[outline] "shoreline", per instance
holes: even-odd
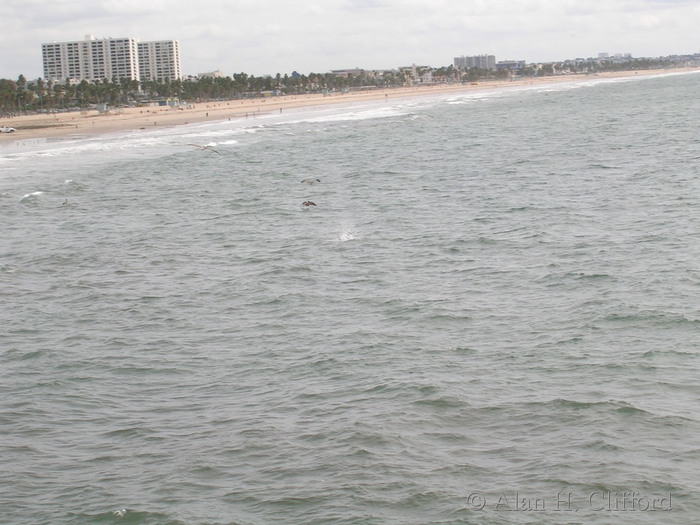
[[[426,86],[396,87],[346,93],[289,95],[198,103],[188,107],[175,108],[157,107],[132,107],[109,111],[102,114],[95,110],[65,113],[20,116],[0,120],[0,125],[16,128],[15,133],[0,133],[0,144],[35,139],[66,138],[78,136],[95,135],[186,125],[237,119],[253,118],[258,115],[305,107],[369,101],[409,98],[437,94],[461,93],[535,85],[541,85],[597,79],[606,79],[648,76],[658,76],[676,73],[700,72],[699,68],[673,68],[660,70],[642,70],[619,72],[605,72],[591,75],[578,74],[511,80],[480,82],[473,84],[441,84]]]

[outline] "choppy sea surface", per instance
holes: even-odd
[[[321,107],[183,127],[0,145],[0,520],[9,525],[117,524],[179,525],[346,524],[690,524],[700,517],[700,74],[675,74],[614,80],[588,79],[577,82]],[[199,150],[188,144],[210,145],[217,151]]]

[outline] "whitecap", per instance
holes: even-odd
[[[339,233],[337,240],[340,242],[345,242],[351,240],[352,240],[356,237],[352,231],[344,231]]]
[[[388,108],[359,108],[344,112],[339,112],[329,115],[308,118],[303,121],[307,122],[314,123],[352,121],[356,121],[387,118],[392,117],[402,116],[406,114],[405,112],[396,107],[390,107]]]
[[[344,242],[349,241],[355,239],[356,235],[356,231],[354,225],[350,224],[343,227],[338,234],[335,240],[338,242]]]
[[[25,195],[21,198],[20,198],[19,202],[25,204],[35,204],[39,201],[38,197],[44,193],[40,191],[36,191]]]

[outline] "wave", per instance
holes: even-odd
[[[19,202],[23,204],[37,204],[39,201],[39,196],[43,194],[45,192],[40,191],[36,191],[25,195],[20,198]]]
[[[133,158],[145,155],[149,157],[169,155],[177,152],[182,145],[191,142],[204,143],[209,141],[211,145],[234,145],[240,142],[239,136],[283,129],[287,130],[291,126],[302,123],[324,123],[378,119],[405,115],[400,106],[394,105],[387,107],[375,105],[345,106],[341,108],[301,108],[287,115],[261,115],[256,117],[255,123],[244,118],[231,121],[207,123],[196,123],[165,128],[123,131],[104,135],[84,135],[51,140],[24,141],[8,145],[0,156],[0,167],[6,169],[11,166],[15,169],[20,169],[17,163],[32,161],[79,158],[82,165],[87,160],[94,163],[113,162],[115,153],[125,158]],[[260,119],[268,119],[264,125],[260,123]]]
[[[401,105],[379,106],[378,103],[373,105],[345,107],[339,108],[314,110],[313,113],[322,113],[324,114],[310,115],[304,118],[293,121],[287,122],[287,124],[311,123],[321,123],[351,121],[357,121],[398,117],[408,114]]]
[[[338,242],[344,242],[352,240],[356,238],[357,232],[354,224],[350,223],[342,226],[335,239],[334,240]]]

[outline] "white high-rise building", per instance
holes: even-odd
[[[494,70],[496,69],[496,60],[494,55],[479,55],[475,56],[463,56],[454,58],[454,66],[462,68],[474,68]]]
[[[67,80],[80,81],[85,80],[89,81],[127,78],[135,80],[167,78],[171,79],[182,78],[180,60],[179,43],[175,41],[147,42],[141,43],[135,38],[108,38],[98,39],[89,34],[83,41],[42,44],[42,53],[44,72],[44,79],[59,83]],[[140,57],[141,52],[145,53],[145,59]],[[141,70],[142,64],[145,69]]]
[[[165,41],[143,42],[138,44],[139,69],[141,80],[174,80],[182,78],[179,42],[171,40]]]

